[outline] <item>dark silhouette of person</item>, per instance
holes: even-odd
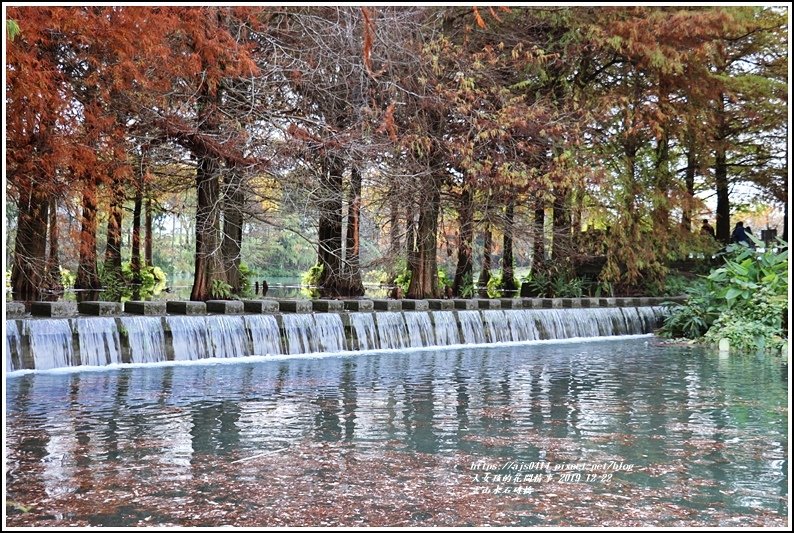
[[[754,236],[753,234],[750,226],[746,226],[744,229],[747,237],[747,243],[751,248],[755,248],[755,244],[752,239]]]
[[[731,243],[744,243],[749,246],[753,243],[748,236],[745,229],[742,221],[736,223],[736,225],[731,235]]]
[[[703,219],[701,229],[700,231],[701,235],[709,235],[713,238],[716,238],[715,230],[709,223],[707,219]]]

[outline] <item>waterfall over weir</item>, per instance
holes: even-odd
[[[122,317],[120,319],[129,339],[129,346],[131,354],[130,361],[136,363],[146,363],[166,360],[165,337],[161,319],[157,317]]]
[[[252,338],[252,346],[253,354],[262,355],[274,355],[284,353],[281,346],[280,331],[276,318],[271,315],[245,315],[245,326],[250,333]]]
[[[96,318],[83,318],[75,320],[79,338],[80,356],[81,365],[90,366],[102,366],[121,362],[121,354],[119,334],[115,320],[107,317],[98,317]]]
[[[17,323],[13,321],[6,321],[5,336],[5,345],[6,361],[5,366],[6,372],[11,371],[15,368],[21,367],[20,361],[22,353],[21,340],[22,340]]]
[[[33,368],[44,370],[71,366],[74,358],[73,345],[73,334],[70,321],[57,319],[27,320],[27,330],[31,355],[33,360]]]
[[[36,369],[43,370],[75,366],[101,366],[120,363],[147,363],[287,354],[336,353],[351,350],[393,350],[427,347],[593,337],[651,333],[665,313],[661,307],[610,307],[604,308],[530,309],[330,313],[266,315],[233,315],[142,317],[6,320],[6,370]]]

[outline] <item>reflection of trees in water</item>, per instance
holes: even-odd
[[[340,383],[340,387],[343,397],[343,408],[345,432],[345,440],[350,441],[354,438],[356,423],[357,395],[357,382],[356,375],[357,365],[355,361],[350,358],[345,358],[342,363],[342,371]]]
[[[455,376],[454,380],[457,395],[456,410],[456,414],[458,425],[458,431],[457,436],[458,440],[468,429],[469,425],[469,406],[470,400],[469,389],[466,381],[462,363],[463,357],[463,352],[457,352],[455,359]]]
[[[659,501],[679,504],[685,496],[671,491],[682,486],[695,501],[721,504],[735,511],[750,490],[763,492],[764,508],[782,514],[787,504],[786,424],[787,378],[776,361],[751,357],[721,359],[693,351],[682,356],[636,344],[623,349],[607,343],[600,354],[569,354],[566,347],[399,354],[207,367],[163,367],[56,376],[44,374],[18,377],[8,383],[9,498],[22,494],[44,494],[56,484],[75,491],[122,490],[110,486],[110,479],[141,476],[143,480],[179,475],[158,457],[174,451],[197,480],[208,474],[207,463],[228,463],[237,452],[281,440],[299,447],[304,438],[358,450],[372,450],[368,442],[401,441],[403,451],[434,454],[449,449],[466,456],[535,460],[542,450],[563,460],[621,459],[660,472],[623,477],[624,486],[639,493],[646,487],[660,492]],[[347,472],[339,462],[323,472],[327,479],[344,479]]]
[[[46,467],[44,460],[48,453],[47,449],[50,442],[49,432],[39,423],[41,417],[35,410],[37,400],[34,384],[35,376],[26,376],[8,384],[8,395],[13,397],[14,410],[6,420],[8,436],[6,443],[7,487],[9,492],[8,499],[13,500],[19,497],[14,494],[23,490],[27,493],[39,496],[45,494],[44,471]]]
[[[433,381],[432,366],[424,375],[412,382],[406,381],[404,387],[404,407],[403,418],[408,444],[410,448],[423,453],[436,453],[439,449],[438,438],[435,433],[433,423],[434,414]]]

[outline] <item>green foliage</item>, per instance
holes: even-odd
[[[711,345],[717,345],[722,338],[728,339],[731,350],[747,353],[769,350],[778,351],[785,344],[781,329],[751,318],[737,310],[729,310],[720,315],[711,328],[704,336],[704,340]]]
[[[437,272],[438,280],[439,287],[441,288],[442,292],[447,288],[453,286],[454,279],[449,278],[445,270],[439,268]]]
[[[399,287],[403,295],[407,294],[410,284],[412,276],[412,272],[406,268],[396,277],[394,281],[395,285]]]
[[[211,297],[215,299],[230,299],[232,296],[232,289],[231,285],[224,281],[219,279],[213,279],[211,288],[210,293]]]
[[[501,271],[496,271],[498,272],[492,274],[488,281],[487,286],[487,293],[489,298],[499,298],[502,293],[502,276]]]
[[[380,269],[372,269],[362,273],[362,280],[364,283],[375,284],[387,284],[389,281],[389,273],[384,270]]]
[[[687,338],[694,339],[702,337],[709,329],[718,317],[720,313],[720,307],[714,299],[711,285],[702,279],[698,284],[690,286],[685,292],[688,297],[686,305],[671,304],[672,309],[659,333],[663,336],[670,338]]]
[[[321,263],[317,263],[301,275],[301,283],[305,287],[301,289],[301,294],[309,298],[315,298],[319,297],[319,290],[316,288],[319,284],[323,273],[324,267]]]
[[[406,267],[394,280],[394,284],[399,287],[403,295],[407,294],[409,289],[412,277],[412,272]],[[439,268],[437,271],[438,280],[438,284],[443,292],[447,287],[452,287],[454,280],[449,277],[443,269]]]
[[[499,298],[504,296],[504,285],[502,275],[502,270],[492,274],[487,283],[487,293],[489,298]],[[516,287],[520,287],[520,282],[516,279],[513,280]]]
[[[702,283],[697,276],[691,275],[688,276],[677,273],[669,273],[663,278],[650,280],[642,285],[642,294],[653,297],[672,296],[684,295],[688,289],[693,286]],[[704,274],[708,274],[707,270]]]
[[[255,273],[245,264],[241,263],[239,267],[240,277],[240,296],[247,297],[253,297],[252,289],[251,284],[251,279]]]
[[[6,20],[7,30],[7,37],[8,41],[13,41],[21,32],[17,21],[11,19]]]
[[[301,281],[303,285],[316,286],[320,283],[320,279],[322,275],[324,267],[321,263],[317,263],[311,267],[308,271],[304,272],[301,276]]]
[[[779,240],[781,251],[777,252],[773,249],[767,249],[763,253],[759,253],[754,249],[741,244],[736,244],[729,246],[726,252],[726,261],[724,266],[713,271],[708,277],[719,290],[718,297],[725,300],[729,308],[747,306],[750,300],[756,300],[761,289],[765,289],[765,295],[771,298],[778,297],[786,297],[788,289],[788,251],[785,247],[785,243]],[[762,247],[763,243],[751,237],[757,246]]]
[[[582,279],[575,276],[573,270],[568,267],[551,266],[543,269],[538,269],[524,277],[522,281],[528,285],[530,296],[550,298],[559,297],[566,297],[577,298],[582,296],[584,291],[584,283]]]
[[[123,275],[119,276],[118,273],[114,273],[100,265],[99,268],[99,276],[101,287],[104,289],[99,298],[104,301],[112,301],[117,302],[122,301],[123,296],[128,298],[133,294]]]
[[[473,275],[470,271],[463,279],[459,292],[459,296],[462,298],[470,298],[474,297],[476,291],[475,286],[473,279]]]
[[[551,290],[554,297],[563,297],[578,298],[582,296],[582,281],[580,278],[572,277],[569,278],[563,275],[559,275],[552,278],[551,283]]]
[[[103,290],[99,298],[105,301],[124,301],[133,297],[134,279],[131,262],[122,262],[121,278],[100,266],[100,280]],[[166,286],[167,276],[159,266],[142,266],[140,270],[141,283],[138,289],[139,295],[135,297],[145,298],[159,295]],[[74,285],[75,275],[61,267],[61,280],[64,287],[70,287]]]
[[[727,338],[733,350],[744,352],[779,348],[784,343],[782,325],[788,302],[788,253],[783,242],[779,241],[778,246],[761,251],[742,245],[730,245],[724,254],[725,264],[704,278],[701,285],[691,287],[687,292],[689,299],[685,305],[677,306],[667,318],[660,334],[670,337],[683,337],[700,339],[709,344],[716,344],[723,338]]]
[[[76,280],[76,274],[65,268],[61,266],[59,268],[61,285],[65,288],[69,288],[74,287]]]

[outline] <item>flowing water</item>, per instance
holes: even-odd
[[[656,345],[654,337],[425,350],[227,364],[124,367],[91,372],[17,374],[6,378],[6,432],[8,525],[13,526],[438,526],[786,526],[788,507],[788,366],[778,359],[752,356],[724,357],[697,349]],[[37,328],[35,339],[66,351],[49,325]],[[445,315],[434,312],[436,333]]]
[[[29,336],[30,350],[33,355],[35,369],[44,370],[71,366],[74,360],[73,333],[69,319],[37,319],[25,321],[25,328]]]
[[[75,320],[79,341],[81,366],[105,366],[111,364],[117,364],[121,362],[121,347],[119,333],[114,319],[105,317],[96,317],[92,318],[81,318]]]
[[[436,346],[436,342],[433,325],[431,322],[429,312],[419,311],[403,313],[406,324],[406,328],[409,334],[409,343],[410,347],[423,347]]]
[[[74,366],[103,366],[121,363],[146,363],[211,359],[232,359],[254,355],[334,353],[351,350],[399,349],[470,344],[485,344],[651,333],[664,312],[656,307],[635,308],[514,310],[351,313],[343,313],[349,324],[347,331],[341,315],[336,313],[283,314],[281,328],[274,315],[166,316],[164,329],[162,319],[157,317],[81,318],[74,320],[27,320],[27,335],[18,335],[17,320],[6,321],[6,341],[11,355],[5,364],[10,371],[33,369],[46,370]],[[79,361],[74,362],[76,344]]]
[[[283,353],[280,340],[280,333],[277,321],[274,315],[245,315],[245,321],[246,327],[250,332],[252,337],[253,351],[253,355],[275,355]]]
[[[212,352],[212,348],[207,327],[206,317],[200,316],[167,316],[166,320],[171,331],[174,354],[174,359],[178,361],[192,361],[209,357]]]
[[[161,317],[154,317],[124,317],[120,318],[122,325],[126,329],[131,355],[131,363],[148,363],[166,360],[165,337]]]
[[[233,357],[242,357],[248,355],[252,355],[248,345],[244,319],[242,316],[229,315],[207,316],[207,327],[209,331],[213,347],[211,353],[213,357],[220,357],[224,358]]]
[[[351,322],[355,332],[357,350],[363,350],[361,351],[374,349],[378,347],[378,336],[373,313],[350,313]]]
[[[376,320],[381,349],[388,349],[405,348],[410,346],[410,340],[406,326],[405,320],[402,312],[378,312],[376,315]]]
[[[435,332],[436,346],[446,346],[460,344],[460,337],[457,323],[453,311],[432,311]]]

